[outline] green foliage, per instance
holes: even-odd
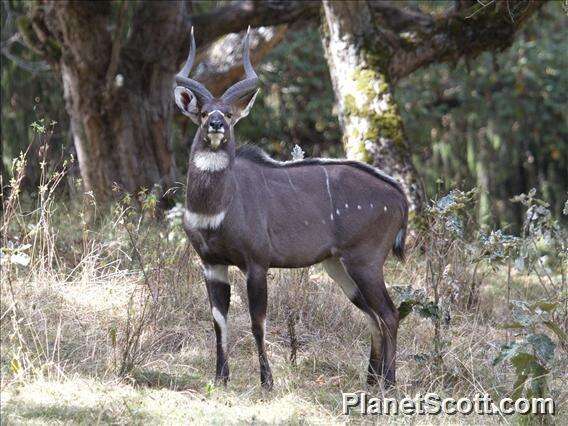
[[[334,96],[321,44],[319,31],[311,26],[306,28],[288,32],[285,40],[274,48],[263,61],[259,74],[263,80],[263,93],[256,101],[253,113],[239,124],[236,130],[239,141],[250,141],[261,146],[277,157],[288,159],[293,147],[297,144],[306,151],[306,156],[339,155],[341,151],[341,136],[337,119],[334,112]]]
[[[566,288],[561,284],[548,299],[530,303],[525,301],[512,301],[511,322],[502,325],[503,328],[514,330],[516,334],[515,341],[503,345],[499,355],[494,361],[494,365],[508,360],[515,369],[516,379],[513,389],[513,398],[519,398],[524,393],[529,397],[543,397],[546,392],[548,376],[551,370],[557,346],[553,339],[557,339],[562,346],[568,345],[568,336],[555,320],[555,312],[566,298]],[[557,266],[563,284],[565,279],[564,263],[567,258],[566,234],[559,226],[558,221],[553,219],[547,203],[536,197],[536,190],[532,189],[529,193],[516,196],[511,201],[521,203],[526,209],[522,237],[516,238],[508,237],[494,238],[497,242],[498,260],[516,257],[517,268],[528,273],[533,272],[539,276],[543,270],[547,274],[547,269],[542,263],[540,254],[543,246],[538,244],[543,238],[547,245],[552,248],[561,261]],[[556,282],[548,275],[551,285],[556,287]]]
[[[513,202],[522,204],[526,209],[522,228],[523,236],[519,241],[519,257],[516,262],[522,267],[520,268],[529,271],[532,269],[544,266],[542,256],[548,253],[554,254],[554,259],[552,259],[549,266],[553,266],[564,270],[568,257],[568,240],[567,229],[561,226],[560,219],[554,218],[549,208],[549,204],[536,196],[536,191],[533,187],[528,194],[521,194],[512,198]],[[566,288],[562,290],[566,293]]]
[[[427,207],[426,215],[430,218],[431,222],[436,225],[441,226],[451,233],[455,236],[460,237],[464,237],[465,227],[464,221],[466,218],[468,209],[473,204],[478,191],[476,188],[466,192],[460,190],[454,189],[431,205]]]
[[[466,225],[469,221],[468,213],[475,201],[478,192],[476,188],[469,191],[454,190],[427,206],[424,213],[426,226],[424,232],[424,238],[429,242],[425,244],[433,249],[428,249],[428,261],[431,274],[429,279],[431,286],[429,295],[423,289],[414,289],[410,287],[395,287],[395,299],[399,305],[398,310],[401,321],[412,312],[416,312],[423,317],[431,319],[438,327],[444,321],[449,321],[449,305],[439,297],[439,286],[442,281],[450,279],[448,275],[448,266],[451,259],[447,254],[451,251],[455,253],[460,251],[465,245],[470,243],[466,241]],[[463,250],[466,255],[470,254],[471,250]]]
[[[565,44],[568,34],[567,18],[559,2],[551,2],[519,35],[512,47],[503,52],[489,52],[454,67],[450,65],[436,65],[418,71],[399,84],[397,94],[409,139],[412,144],[415,160],[430,193],[437,193],[437,180],[442,176],[444,189],[479,186],[481,199],[478,208],[480,222],[484,225],[519,230],[523,221],[521,208],[506,203],[513,195],[536,188],[550,204],[553,215],[559,216],[565,201],[568,182],[568,120],[567,111],[568,75],[565,71],[568,65]]]
[[[424,289],[416,289],[411,286],[393,286],[390,289],[393,294],[393,298],[398,306],[399,320],[401,321],[414,311],[424,318],[436,319],[439,315],[439,309],[432,301],[428,299]]]
[[[500,352],[493,362],[494,365],[507,361],[515,368],[516,378],[512,393],[513,399],[519,399],[525,392],[527,397],[545,397],[547,385],[547,379],[555,353],[556,345],[549,335],[550,331],[564,344],[568,342],[566,335],[552,320],[552,313],[560,304],[544,301],[530,303],[523,301],[512,301],[513,308],[512,312],[513,322],[503,325],[503,328],[516,330],[517,338],[514,342],[502,345]]]
[[[511,302],[511,313],[497,325],[515,333],[514,340],[503,344],[494,364],[510,364],[515,374],[512,397],[544,397],[547,392],[549,375],[558,367],[555,363],[558,345],[568,348],[568,337],[562,325],[568,318],[565,302],[567,297],[566,280],[566,232],[553,217],[548,204],[536,196],[536,189],[514,197],[511,201],[522,205],[525,211],[522,236],[510,235],[499,229],[487,232],[480,227],[472,214],[479,199],[479,191],[475,188],[469,191],[454,190],[432,202],[425,210],[425,227],[423,235],[428,273],[426,291],[409,287],[394,287],[394,293],[401,321],[413,312],[431,320],[434,327],[433,347],[429,352],[416,355],[419,362],[427,360],[445,377],[450,379],[454,373],[444,360],[443,354],[450,338],[445,331],[450,320],[450,311],[460,305],[468,309],[475,309],[478,303],[480,289],[487,273],[504,265],[508,267],[507,298],[509,302],[511,269],[515,266],[516,273],[534,277],[540,282],[546,298],[536,301],[515,300]],[[556,262],[543,262],[543,253],[554,253]]]
[[[2,35],[2,55],[0,85],[1,95],[1,113],[2,163],[7,173],[6,180],[12,177],[9,173],[12,160],[30,148],[28,157],[33,164],[38,155],[39,141],[35,136],[52,129],[55,121],[61,123],[50,139],[49,159],[53,158],[53,162],[60,161],[61,153],[67,145],[68,118],[66,114],[62,90],[59,78],[47,68],[47,63],[42,62],[41,57],[26,47],[21,39],[17,37],[16,19],[27,12],[33,6],[32,2],[6,2],[1,3]],[[39,174],[34,168],[26,172],[26,185],[30,183],[36,184],[39,180]],[[49,121],[43,118],[47,116],[54,119]],[[16,41],[7,43],[15,37]],[[8,51],[9,58],[3,51]]]

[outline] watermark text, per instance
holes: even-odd
[[[472,398],[442,398],[435,393],[417,394],[414,398],[406,397],[400,399],[372,397],[363,392],[357,393],[342,393],[343,399],[343,414],[355,413],[377,415],[438,415],[442,414],[451,415],[459,414],[466,415],[472,414],[485,415],[540,414],[555,414],[555,405],[552,398],[521,398],[517,399],[503,398],[495,403],[489,394],[477,394]]]

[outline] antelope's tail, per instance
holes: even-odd
[[[399,260],[404,261],[405,259],[405,248],[406,236],[408,221],[408,204],[405,199],[403,210],[403,215],[401,228],[399,230],[396,235],[393,246],[393,253]]]

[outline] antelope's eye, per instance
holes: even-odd
[[[232,113],[228,112],[227,114],[226,112],[226,117],[230,119],[232,118]]]

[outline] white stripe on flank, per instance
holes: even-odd
[[[296,188],[293,183],[289,174],[289,173],[287,169],[284,169],[288,179],[290,185],[295,192],[296,190]]]
[[[201,151],[196,153],[193,160],[194,165],[200,170],[210,172],[214,172],[226,169],[229,164],[229,156],[224,151],[216,152],[205,151]]]
[[[221,224],[227,212],[223,211],[217,214],[210,215],[206,214],[195,213],[188,210],[186,210],[184,215],[184,219],[186,223],[190,228],[197,229],[214,229],[218,228]]]
[[[212,313],[214,320],[218,326],[221,332],[221,340],[222,348],[225,353],[227,352],[228,344],[228,334],[227,323],[225,318],[219,310],[215,307],[212,308]]]
[[[204,272],[206,279],[211,280],[222,281],[220,282],[228,283],[228,266],[224,265],[204,265]]]
[[[326,186],[328,194],[330,201],[331,210],[332,210],[331,217],[332,221],[334,219],[333,214],[333,210],[334,206],[332,197],[329,179],[329,175],[325,167],[321,167],[323,168],[326,180]]]

